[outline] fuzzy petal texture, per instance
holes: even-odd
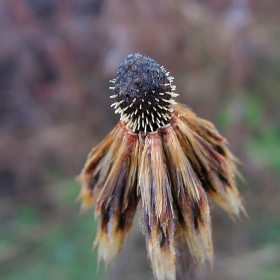
[[[211,234],[212,230],[209,210],[207,198],[204,190],[199,179],[193,169],[189,160],[184,153],[177,138],[177,135],[171,126],[168,126],[161,131],[163,139],[163,143],[167,161],[169,164],[169,172],[171,176],[173,189],[179,212],[179,219],[180,227],[186,239],[190,252],[197,264],[203,265],[207,259],[211,264],[213,259],[213,250]],[[184,168],[179,165],[182,161]],[[195,197],[193,194],[195,189]]]
[[[98,243],[98,253],[99,259],[103,259],[107,263],[113,260],[120,250],[125,236],[131,227],[134,215],[137,207],[138,201],[136,180],[137,166],[136,162],[138,157],[138,138],[136,134],[125,133],[123,136],[123,140],[115,157],[111,168],[107,178],[96,202],[96,215],[99,216],[99,223],[97,236],[94,243],[95,247]]]
[[[236,176],[238,173],[236,166],[237,159],[232,154],[226,146],[227,143],[225,139],[220,136],[213,125],[207,121],[198,118],[186,108],[180,105],[177,112],[178,116],[173,116],[172,125],[177,135],[184,152],[189,158],[197,175],[202,183],[203,187],[206,191],[216,203],[218,205],[232,217],[237,216],[242,212],[246,215],[241,196],[236,187]]]
[[[78,179],[82,186],[80,194],[78,198],[83,201],[81,206],[82,210],[91,209],[94,205],[97,198],[106,180],[112,165],[114,159],[121,144],[123,140],[124,131],[124,127],[122,123],[119,123],[107,136],[99,145],[92,149],[88,156],[87,160],[81,173],[78,178]]]
[[[142,201],[142,207],[141,211],[142,217],[142,229],[146,237],[146,242],[148,254],[148,258],[153,268],[156,279],[162,280],[167,279],[175,279],[175,268],[176,263],[175,250],[175,235],[177,218],[174,212],[172,192],[169,175],[167,169],[166,162],[163,151],[162,139],[158,133],[151,133],[144,140],[144,145],[139,167],[139,184],[138,186]]]

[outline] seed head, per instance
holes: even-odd
[[[82,187],[80,196],[83,208],[95,207],[95,213],[100,218],[94,246],[98,246],[98,257],[108,263],[113,260],[121,249],[125,237],[131,228],[138,204],[141,229],[145,236],[149,262],[157,280],[176,280],[178,244],[186,244],[195,264],[202,265],[207,261],[212,264],[213,259],[212,230],[209,205],[207,195],[232,217],[245,212],[241,196],[237,190],[235,177],[239,174],[236,166],[237,160],[228,149],[226,140],[218,133],[213,124],[196,116],[191,110],[173,100],[177,95],[172,84],[173,79],[165,69],[147,55],[137,54],[128,55],[121,64],[117,72],[116,79],[112,80],[114,93],[111,97],[117,100],[112,105],[120,116],[121,120],[100,144],[91,151],[79,177]]]
[[[111,105],[115,107],[115,112],[121,115],[121,120],[134,132],[144,131],[145,132],[152,132],[159,128],[168,124],[171,118],[172,104],[177,104],[172,98],[178,96],[173,91],[176,87],[172,85],[173,77],[169,76],[169,72],[168,72],[154,60],[143,54],[136,53],[128,55],[122,62],[117,72],[116,79],[111,81],[116,85],[113,87],[109,87],[115,91],[115,93],[111,98],[115,98],[116,102]]]

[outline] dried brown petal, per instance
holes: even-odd
[[[163,140],[163,144],[168,164],[169,172],[172,182],[173,191],[175,195],[176,203],[178,204],[180,228],[185,237],[192,256],[198,264],[202,264],[208,259],[212,264],[213,255],[213,251],[211,233],[211,223],[207,198],[203,189],[200,181],[193,169],[188,159],[185,155],[178,140],[175,132],[171,126],[167,126],[161,130]],[[196,196],[192,195],[195,189]],[[183,165],[185,168],[181,169]]]
[[[184,152],[192,163],[194,169],[201,181],[204,188],[218,205],[226,211],[230,215],[238,216],[240,212],[246,213],[245,212],[241,197],[236,187],[236,183],[235,178],[237,170],[235,163],[235,159],[226,146],[225,143],[221,144],[223,151],[223,155],[217,151],[211,143],[213,143],[213,138],[218,139],[219,135],[215,137],[213,136],[211,141],[206,141],[209,139],[204,139],[188,126],[189,125],[182,120],[182,116],[179,117],[173,116],[172,123]],[[192,122],[193,116],[185,117],[188,122]],[[214,133],[215,129],[212,129],[212,133]]]
[[[236,175],[240,176],[240,175],[236,167],[236,163],[241,163],[230,151],[227,146],[227,140],[221,136],[215,127],[212,123],[208,121],[198,117],[189,109],[182,105],[183,104],[178,103],[175,108],[175,113],[192,131],[196,133],[204,140],[211,145],[212,145],[213,149],[223,156],[228,162],[227,163]]]
[[[82,210],[92,208],[106,180],[110,170],[114,158],[123,140],[123,136],[125,128],[120,122],[107,136],[104,140],[89,153],[87,160],[83,169],[78,179],[82,186],[80,194],[78,198],[82,200]]]
[[[96,202],[96,215],[100,216],[97,236],[94,245],[98,245],[98,253],[99,259],[103,259],[107,263],[114,259],[120,250],[125,236],[131,227],[133,218],[137,207],[138,200],[137,193],[136,176],[137,168],[131,164],[137,162],[138,152],[138,135],[126,132],[123,136],[123,140],[113,162],[112,167],[100,194]]]
[[[146,241],[148,256],[156,278],[160,280],[168,279],[172,280],[175,279],[175,267],[176,263],[175,250],[175,235],[177,219],[173,206],[172,189],[164,155],[162,141],[160,135],[157,133],[148,133],[145,139],[139,167],[139,190],[142,200],[142,208],[141,212],[142,216],[142,228],[146,237]]]

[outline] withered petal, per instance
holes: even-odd
[[[146,243],[148,254],[148,256],[156,278],[160,280],[168,279],[169,280],[175,280],[176,257],[175,252],[175,235],[177,218],[173,204],[172,190],[169,177],[167,170],[166,162],[163,151],[162,141],[160,135],[157,133],[150,133],[145,137],[139,168],[139,183],[138,187],[141,195],[142,205],[141,213],[142,215],[142,229],[146,237]]]
[[[98,257],[108,263],[113,260],[120,250],[125,236],[131,227],[133,219],[137,206],[138,200],[137,193],[136,176],[130,177],[131,175],[136,173],[135,166],[130,165],[137,160],[138,150],[138,139],[137,135],[126,132],[123,136],[123,140],[116,155],[109,174],[96,202],[96,213],[99,217],[98,233],[94,242],[94,246],[98,245]]]
[[[233,157],[229,156],[231,154],[226,146],[224,146],[225,156],[217,152],[211,144],[201,137],[177,116],[173,116],[172,125],[176,133],[184,152],[189,159],[194,169],[204,188],[214,201],[231,216],[234,215],[239,216],[240,212],[246,213],[245,212],[241,197],[236,187],[236,182],[235,178],[237,170]]]
[[[78,178],[79,181],[82,185],[81,191],[78,199],[82,199],[82,210],[86,210],[92,208],[106,180],[108,175],[117,152],[122,142],[124,131],[124,127],[120,122],[107,136],[102,142],[89,153],[87,160],[81,173]]]
[[[178,140],[175,132],[171,126],[167,126],[161,130],[163,141],[164,150],[168,164],[168,170],[171,178],[176,204],[178,205],[180,229],[181,233],[185,236],[190,252],[196,262],[202,265],[207,259],[211,264],[213,259],[212,233],[211,222],[207,198],[203,189],[200,181],[193,169],[189,160],[185,155]],[[181,165],[185,165],[185,169],[176,170],[176,167]],[[196,196],[191,195],[193,192],[188,189],[195,189]]]
[[[207,260],[212,266],[213,260],[213,254],[212,233],[211,218],[207,198],[203,189],[203,188],[198,186],[200,193],[200,202],[191,202],[187,194],[182,190],[180,197],[177,198],[178,204],[180,211],[180,233],[184,236],[189,248],[191,254],[196,264],[203,266]]]
[[[163,142],[164,150],[167,160],[169,167],[169,172],[176,178],[176,182],[184,188],[185,188],[189,195],[192,200],[197,201],[199,200],[199,193],[197,189],[198,180],[193,170],[191,165],[184,152],[182,148],[172,127],[169,125],[161,129],[161,131]],[[181,191],[178,188],[177,191]]]
[[[226,139],[221,136],[215,127],[212,123],[204,119],[197,117],[195,113],[194,113],[189,109],[183,105],[179,103],[175,106],[175,115],[176,115],[184,122],[195,132],[204,139],[208,139],[209,142],[217,144],[222,142],[223,143],[227,143]]]
[[[198,117],[189,109],[182,104],[178,103],[175,107],[175,114],[194,132],[198,135],[204,140],[208,143],[212,145],[213,149],[225,157],[228,161],[228,163],[232,169],[233,172],[239,176],[242,177],[239,173],[236,167],[236,163],[241,163],[230,151],[227,146],[228,142],[225,138],[221,136],[215,127],[212,123],[208,121]]]

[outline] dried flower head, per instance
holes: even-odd
[[[240,195],[236,187],[235,177],[237,173],[236,164],[237,160],[228,149],[226,140],[218,133],[213,124],[196,116],[191,110],[174,101],[176,87],[172,85],[173,79],[165,69],[152,59],[145,55],[136,53],[128,55],[120,65],[115,79],[110,81],[115,85],[110,87],[115,93],[110,97],[116,100],[112,105],[120,116],[120,121],[117,125],[101,143],[91,151],[79,178],[82,185],[80,196],[83,208],[90,208],[95,205],[95,212],[99,219],[98,233],[93,245],[98,245],[98,257],[107,263],[114,259],[121,249],[124,238],[131,227],[134,215],[139,203],[141,216],[140,222],[142,230],[146,238],[148,257],[156,279],[175,280],[176,258],[175,244],[184,238],[195,263],[201,265],[208,261],[212,264],[213,256],[213,249],[211,235],[211,223],[207,194],[231,216],[239,216],[240,212],[245,212]]]

